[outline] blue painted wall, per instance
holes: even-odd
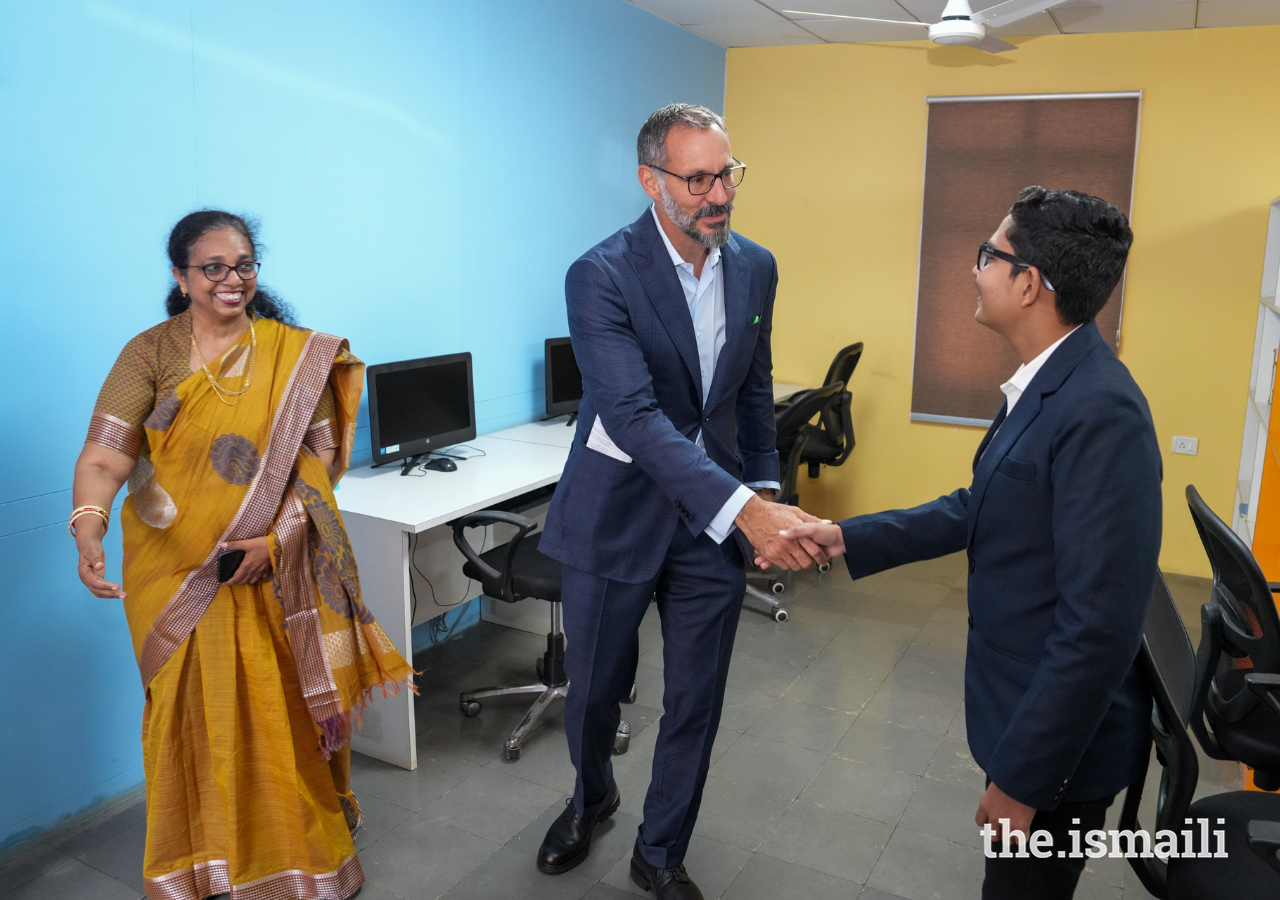
[[[542,340],[566,333],[562,276],[575,256],[639,214],[646,202],[634,180],[634,138],[647,112],[671,100],[689,100],[723,108],[724,51],[618,0],[384,0],[354,4],[322,0],[201,4],[163,0],[20,0],[5,5],[0,34],[0,268],[7,372],[0,408],[8,437],[0,451],[0,677],[6,700],[0,731],[0,770],[6,773],[0,816],[0,848],[140,783],[141,690],[120,603],[92,599],[76,580],[74,548],[64,529],[72,470],[98,388],[124,342],[161,319],[168,278],[163,246],[171,223],[193,208],[213,204],[262,217],[263,281],[293,303],[303,324],[350,338],[354,352],[370,363],[468,350],[474,354],[478,426],[482,433],[533,419],[542,410]],[[119,534],[113,531],[107,553],[118,576]],[[367,462],[367,427],[357,444]]]

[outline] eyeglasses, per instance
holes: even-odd
[[[1029,270],[1033,265],[1014,255],[1001,251],[988,242],[982,242],[979,247],[977,262],[978,271],[982,271],[988,268],[993,258],[1001,259],[1016,267]],[[1047,290],[1054,292],[1054,288],[1043,272],[1037,267],[1040,274],[1041,280]]]
[[[185,268],[199,268],[210,282],[224,282],[233,268],[242,280],[251,280],[256,278],[261,263],[254,261],[239,262],[234,267],[219,263],[187,266]]]
[[[658,166],[650,164],[650,168],[663,172],[686,182],[690,194],[695,196],[709,193],[712,189],[716,180],[720,180],[725,190],[735,189],[741,184],[745,177],[746,165],[734,158],[733,160],[737,165],[729,167],[717,174],[697,174],[693,176],[682,176]]]

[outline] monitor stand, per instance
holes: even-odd
[[[569,414],[566,422],[565,423],[566,427],[570,427],[574,425],[578,418],[578,414],[576,411]],[[558,418],[561,416],[544,416],[538,421],[547,422]]]
[[[421,454],[417,454],[407,458],[402,462],[400,474],[402,476],[407,476],[413,468],[426,453]]]

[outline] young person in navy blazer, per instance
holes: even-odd
[[[719,720],[745,583],[742,537],[776,565],[802,568],[827,558],[812,541],[780,538],[779,531],[813,518],[771,501],[779,479],[772,391],[770,335],[778,270],[770,252],[729,230],[730,213],[746,167],[733,158],[721,117],[702,107],[678,103],[653,113],[638,138],[639,181],[654,204],[632,223],[587,252],[571,266],[566,279],[567,319],[584,386],[577,432],[548,516],[540,550],[563,563],[562,601],[567,645],[566,734],[577,777],[573,798],[547,833],[536,863],[542,872],[559,875],[585,859],[593,828],[620,805],[609,759],[621,708],[636,674],[639,625],[652,599],[657,601],[664,641],[664,697],[650,785],[631,865],[631,878],[662,900],[701,900],[682,863],[696,818]]]
[[[1024,364],[1002,388],[1007,397],[976,453],[972,486],[921,506],[850,518],[836,525],[808,524],[787,531],[817,539],[830,554],[844,553],[854,579],[907,563],[967,550],[969,619],[965,685],[967,735],[974,758],[989,777],[975,823],[994,827],[997,851],[1004,833],[999,820],[1022,832],[1050,831],[1054,850],[1048,858],[987,858],[983,898],[1050,900],[1072,897],[1085,859],[1058,858],[1057,851],[1073,849],[1068,831],[1101,828],[1112,799],[1134,779],[1146,753],[1151,703],[1135,665],[1161,541],[1161,460],[1148,404],[1129,372],[1101,337],[1094,320],[1122,275],[1133,234],[1124,215],[1112,205],[1083,193],[1026,188],[989,242],[982,244],[973,272],[979,292],[976,320],[1009,339]]]

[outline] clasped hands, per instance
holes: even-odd
[[[765,569],[775,566],[789,570],[799,570],[826,563],[830,558],[844,553],[843,536],[839,526],[813,516],[796,507],[775,503],[758,494],[747,502],[737,516],[735,523],[756,551],[755,564]]]

